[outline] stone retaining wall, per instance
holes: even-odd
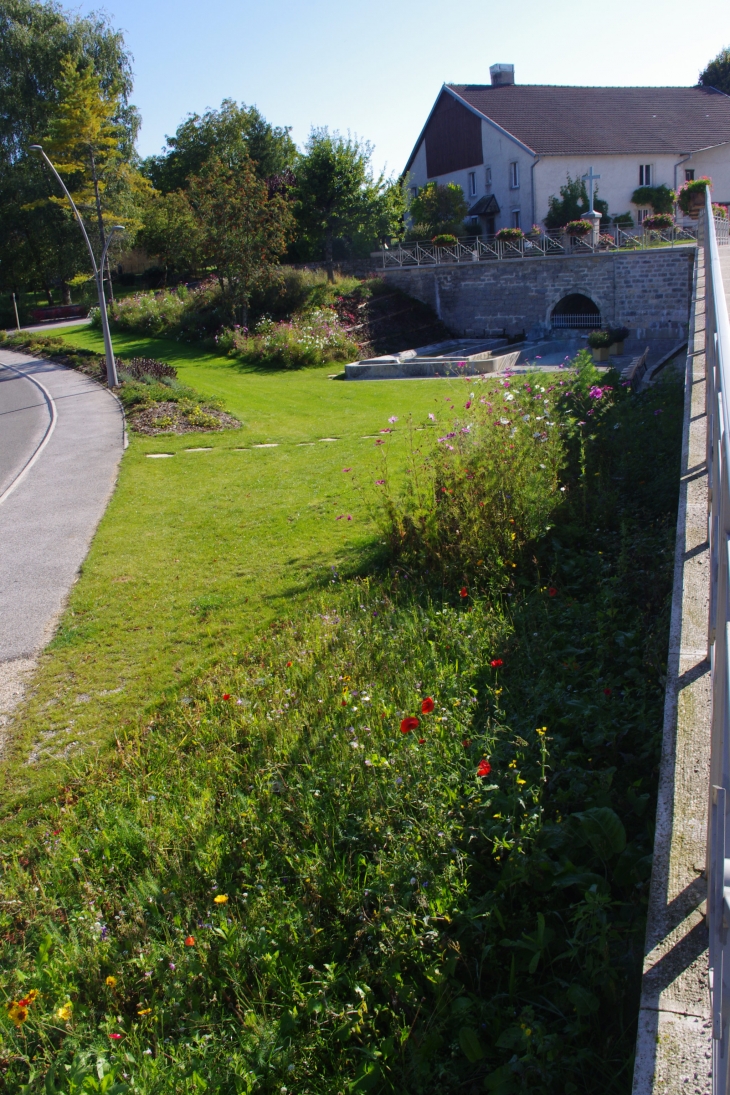
[[[587,295],[599,307],[604,324],[629,327],[634,338],[672,338],[675,342],[687,337],[691,298],[692,276],[696,248],[687,247],[646,251],[498,261],[383,270],[386,282],[429,305],[456,336],[477,338],[525,332],[529,338],[539,338],[550,330],[550,318],[553,307],[565,296],[575,293]]]

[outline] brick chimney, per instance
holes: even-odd
[[[493,87],[505,86],[514,84],[514,64],[492,64],[490,68],[491,83]]]

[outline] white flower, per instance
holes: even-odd
[[[509,402],[514,400],[514,396],[512,393],[508,392],[504,395],[504,400]]]

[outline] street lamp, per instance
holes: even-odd
[[[104,243],[100,265],[97,266],[93,249],[80,214],[69,192],[55,167],[43,149],[41,145],[35,144],[30,146],[31,151],[40,152],[55,176],[67,197],[83,234],[90,255],[98,296],[105,349],[107,376],[107,383],[110,388],[118,386],[118,379],[109,326],[103,283],[103,271],[109,245],[115,232],[125,231],[123,225],[113,225]]]

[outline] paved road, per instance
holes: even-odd
[[[113,491],[124,441],[122,412],[113,395],[89,378],[57,365],[0,348],[0,663],[34,656],[49,639],[69,591],[75,581],[99,521]]]
[[[91,321],[87,318],[81,318],[77,319],[71,319],[52,321],[20,328],[20,333],[29,332],[42,332],[48,329],[50,330],[88,325]],[[18,332],[15,328],[9,328],[5,331],[9,336]]]

